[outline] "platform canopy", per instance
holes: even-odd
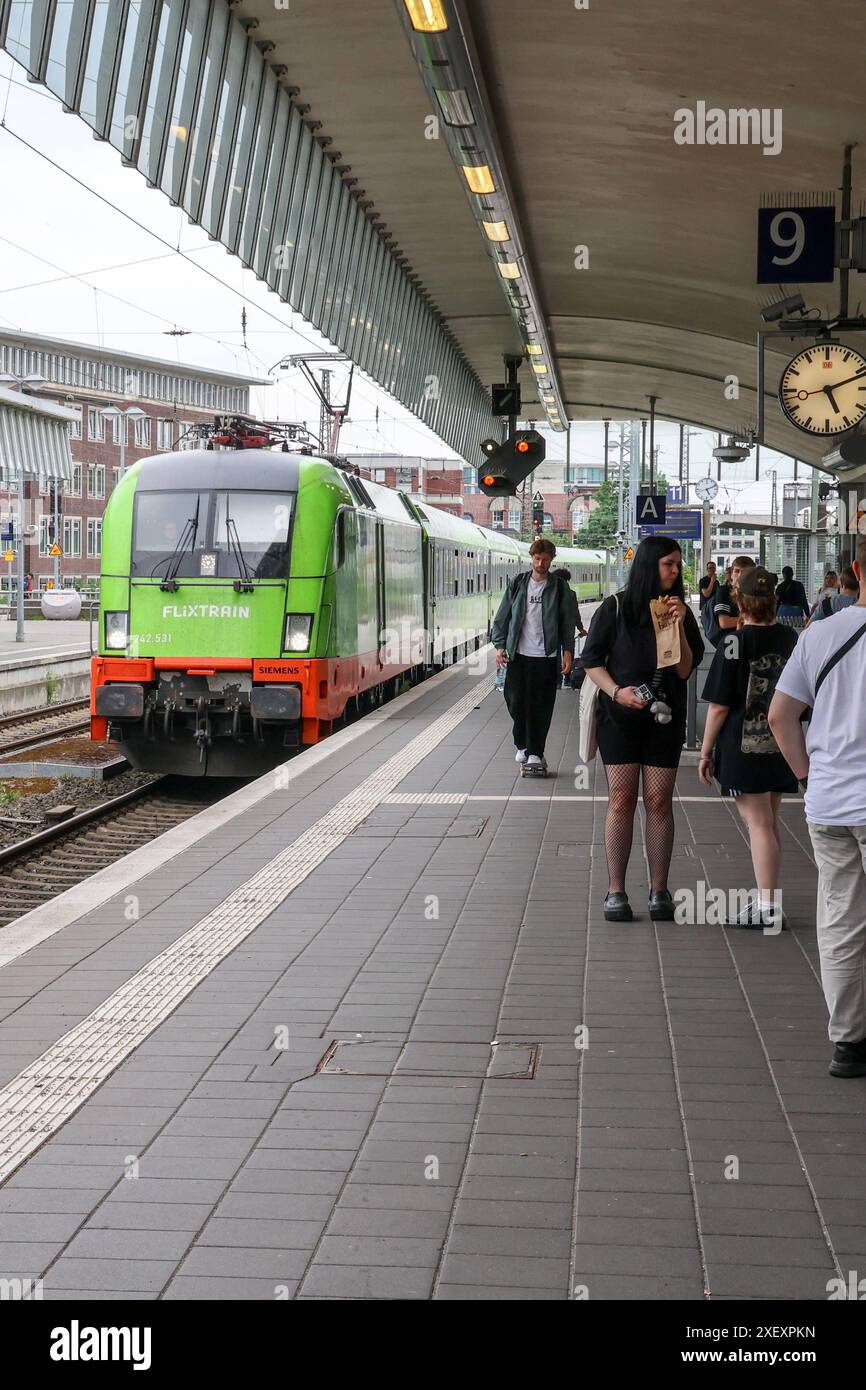
[[[729,433],[747,430],[757,419],[756,337],[763,303],[798,286],[756,284],[756,226],[760,206],[838,202],[843,146],[858,141],[862,105],[861,0],[828,0],[817,19],[813,0],[791,0],[783,7],[730,0],[725,5],[555,0],[250,0],[137,0],[136,4],[0,0],[0,44],[139,171],[470,462],[493,425],[486,389],[503,378],[503,355],[526,352],[532,334],[541,353],[520,368],[525,415],[562,429],[567,419],[645,417],[652,396],[662,418]],[[776,399],[781,368],[806,341],[773,338],[764,388],[767,444],[815,465],[828,444],[785,423]],[[827,314],[838,304],[838,282],[800,285],[808,307]],[[854,148],[854,213],[866,187],[866,153]],[[852,274],[851,309],[863,294]]]
[[[69,424],[81,418],[78,412],[32,395],[0,386],[0,466],[3,484],[7,488],[16,485],[22,472],[25,481],[36,480],[41,484],[54,480],[71,483],[72,471]]]

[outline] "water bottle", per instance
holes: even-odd
[[[502,693],[504,690],[507,672],[507,666],[505,665],[497,667],[495,678],[495,686],[496,690]]]

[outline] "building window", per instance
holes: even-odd
[[[88,437],[90,440],[101,441],[105,441],[105,419],[97,408],[91,407],[88,410]]]
[[[151,443],[151,422],[150,417],[140,417],[134,419],[134,433],[135,447],[140,448],[149,448]]]
[[[65,517],[63,523],[63,546],[64,556],[70,558],[81,558],[81,517]]]
[[[79,408],[78,417],[75,421],[69,422],[69,432],[70,438],[80,440],[82,437],[82,423],[81,412]]]
[[[157,422],[157,448],[160,450],[168,450],[172,449],[173,422],[171,420],[159,419]]]
[[[48,557],[51,542],[49,531],[53,518],[46,516],[39,517],[39,554],[40,558],[44,558]]]
[[[79,463],[72,463],[72,476],[71,481],[68,486],[68,495],[79,497],[81,496],[82,482],[82,465]]]
[[[123,432],[127,427],[127,417],[119,416],[117,417],[111,417],[112,429],[112,442],[116,445],[120,445],[123,438]]]
[[[87,474],[87,489],[88,497],[93,498],[101,499],[105,497],[105,465],[88,465]]]
[[[88,558],[99,558],[101,554],[102,518],[88,518],[87,525],[87,554]]]
[[[503,529],[504,525],[504,512],[501,510],[491,512],[493,530],[494,529]]]
[[[120,480],[120,467],[116,467],[112,469],[112,489],[116,488]]]

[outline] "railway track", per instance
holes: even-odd
[[[164,777],[84,811],[0,851],[0,928],[7,926],[22,915],[43,904],[237,789],[237,782],[205,781],[191,785],[188,780]]]
[[[90,726],[89,711],[89,699],[64,703],[45,710],[14,715],[0,720],[0,756],[31,747],[37,747],[56,738],[88,730]]]

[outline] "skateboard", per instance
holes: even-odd
[[[520,777],[545,778],[548,774],[548,769],[545,761],[540,764],[531,766],[524,763],[520,764]]]

